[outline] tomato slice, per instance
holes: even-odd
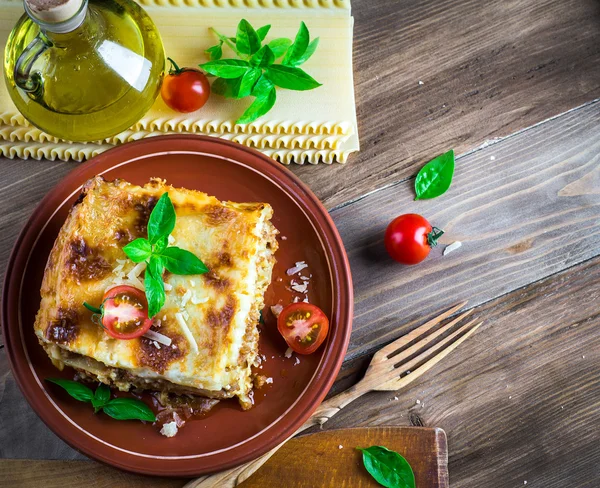
[[[137,288],[126,285],[121,285],[109,289],[104,295],[102,307],[102,324],[108,334],[112,337],[119,339],[133,339],[141,336],[149,330],[152,324],[152,320],[148,317],[148,305],[145,293]]]
[[[320,308],[312,304],[301,302],[287,305],[281,312],[278,318],[278,329],[291,349],[300,354],[310,354],[316,351],[324,341],[328,333],[329,325],[329,320]]]

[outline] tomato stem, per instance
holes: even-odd
[[[184,71],[184,69],[180,68],[177,64],[172,58],[168,57],[167,56],[167,60],[170,61],[171,65],[172,65],[170,69],[169,70],[169,74],[172,75],[177,75]]]
[[[95,314],[103,315],[102,314],[102,309],[100,308],[95,307],[91,305],[86,302],[82,303],[85,307],[86,308]]]
[[[437,246],[438,242],[437,242],[440,237],[444,234],[444,231],[436,227],[432,227],[432,228],[431,232],[427,234],[427,241],[430,247],[434,247]]]

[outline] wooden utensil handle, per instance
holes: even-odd
[[[331,418],[345,406],[360,396],[368,391],[358,383],[349,389],[337,395],[322,403],[319,407],[303,425],[291,436],[283,442],[258,458],[237,467],[190,481],[182,488],[231,488],[239,485],[253,474],[282,446],[291,438],[303,431],[316,425],[321,425]]]

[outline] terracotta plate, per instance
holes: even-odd
[[[314,195],[287,169],[263,155],[240,145],[214,138],[187,135],[157,137],[121,146],[97,156],[68,175],[38,206],[18,239],[8,265],[3,293],[2,322],[6,347],[14,374],[26,398],[37,413],[53,431],[72,446],[91,457],[123,469],[152,475],[191,476],[224,469],[251,460],[280,443],[300,426],[324,398],[335,378],[343,360],[350,337],[353,301],[350,271],[342,242],[328,214]],[[98,173],[109,179],[120,178],[142,185],[152,176],[163,177],[169,184],[203,191],[224,200],[269,202],[274,208],[274,224],[280,231],[277,260],[272,283],[266,295],[266,304],[289,303],[294,295],[289,289],[290,279],[285,272],[297,261],[306,261],[310,267],[303,271],[312,274],[308,298],[323,309],[330,318],[331,330],[326,344],[312,356],[285,358],[286,345],[277,332],[274,317],[268,311],[261,336],[260,351],[267,358],[261,373],[274,378],[272,383],[255,392],[256,404],[250,411],[242,411],[235,400],[222,402],[205,417],[190,420],[173,439],[162,436],[154,426],[136,421],[116,421],[102,414],[94,415],[90,407],[74,400],[43,379],[59,375],[35,339],[33,325],[40,299],[39,290],[47,258],[56,236],[84,182]],[[73,377],[73,371],[64,370],[63,377]]]

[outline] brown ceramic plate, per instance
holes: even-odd
[[[285,168],[258,152],[237,144],[215,138],[183,135],[152,138],[124,145],[99,155],[72,172],[43,199],[27,223],[17,241],[8,265],[3,292],[2,321],[5,344],[14,374],[23,393],[35,411],[52,430],[69,444],[90,457],[123,469],[147,474],[169,476],[193,476],[224,469],[254,459],[286,439],[305,421],[324,398],[339,371],[350,338],[353,300],[350,270],[342,242],[328,214],[311,191]],[[163,177],[171,185],[200,190],[224,200],[269,202],[274,208],[274,224],[280,230],[279,247],[272,283],[266,295],[266,304],[289,303],[293,297],[286,272],[297,261],[307,261],[312,276],[308,299],[324,310],[332,322],[327,342],[314,355],[285,358],[286,345],[277,332],[274,317],[268,312],[260,341],[260,351],[267,359],[260,373],[273,377],[273,383],[255,391],[256,404],[250,411],[243,412],[235,401],[223,401],[205,417],[190,420],[173,439],[162,436],[154,426],[136,421],[116,421],[102,414],[94,415],[90,407],[74,400],[43,380],[59,375],[38,343],[32,329],[40,298],[39,291],[47,257],[60,228],[86,180],[99,173],[108,179],[122,178],[141,186],[152,176]],[[74,375],[68,368],[61,375],[67,378]]]

